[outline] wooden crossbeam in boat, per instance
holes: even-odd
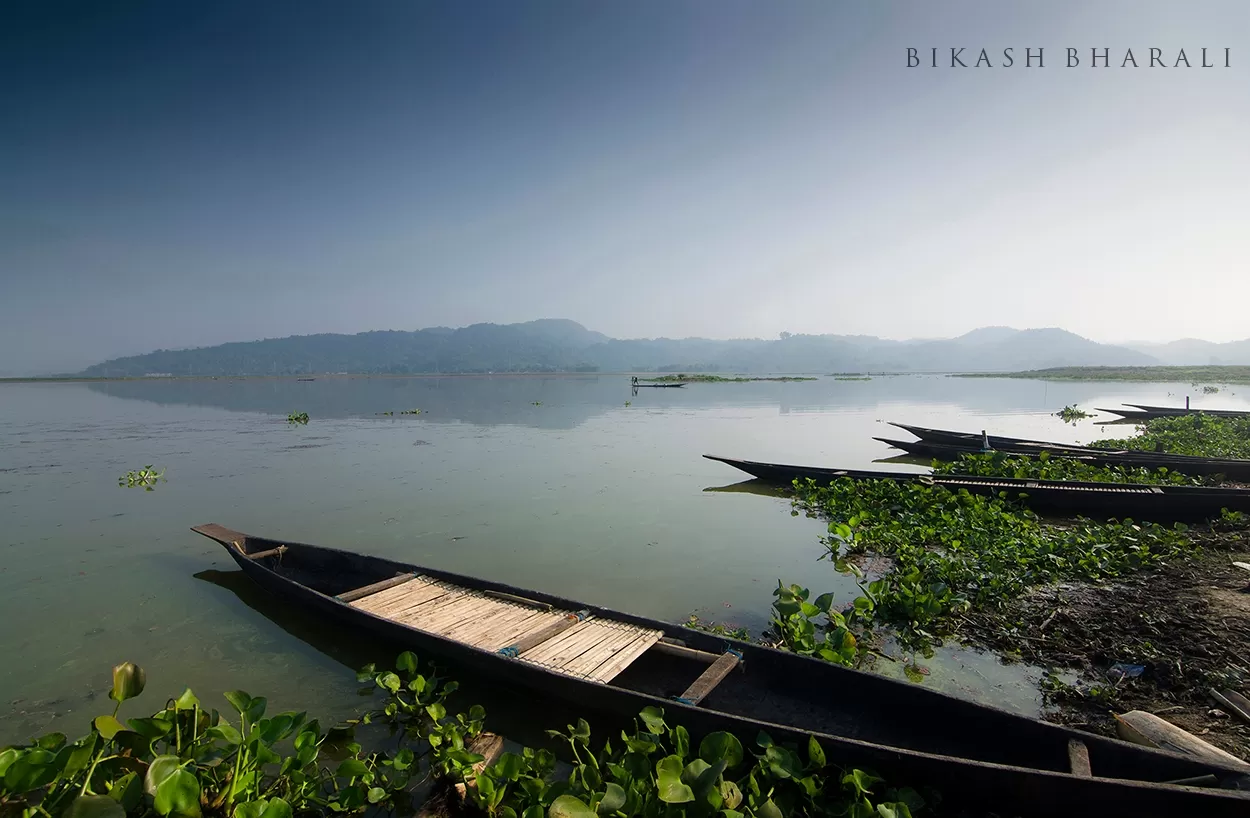
[[[249,553],[243,552],[245,556],[252,560],[257,560],[272,556],[284,554],[288,550],[287,546],[283,545],[275,548],[269,549],[255,553]]]
[[[739,663],[742,657],[738,652],[730,649],[723,654],[700,675],[676,700],[687,704],[697,705],[719,685]]]
[[[405,583],[417,577],[416,572],[398,572],[391,578],[336,595],[336,599],[342,602],[351,602],[373,594]]]
[[[659,640],[652,648],[654,651],[709,664],[716,662],[720,657],[720,655],[688,647],[683,643],[667,638]]]
[[[1081,777],[1092,777],[1088,747],[1081,740],[1073,738],[1068,740],[1068,752],[1071,774]]]

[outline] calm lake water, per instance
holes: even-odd
[[[108,710],[109,667],[127,659],[147,668],[149,692],[124,713],[150,712],[188,685],[221,708],[220,691],[241,688],[270,698],[271,707],[305,709],[330,718],[353,710],[354,668],[369,660],[391,661],[388,651],[283,609],[245,580],[219,546],[187,530],[207,521],[276,538],[335,546],[486,577],[667,620],[683,621],[691,613],[762,630],[778,578],[851,599],[855,588],[819,558],[822,523],[791,515],[785,499],[712,489],[744,481],[747,476],[701,457],[705,452],[768,461],[864,468],[897,453],[871,437],[910,437],[885,421],[1080,442],[1132,428],[1065,425],[1050,414],[1067,404],[1117,406],[1124,401],[1176,405],[1197,391],[1188,384],[1055,383],[917,375],[846,381],[720,383],[631,393],[625,376],[550,377],[320,378],[313,382],[243,379],[0,385],[0,653],[0,741],[19,740],[52,728],[82,734],[90,717]],[[948,649],[930,661],[926,684],[1030,713],[1037,712],[1036,669],[1001,666],[993,656]],[[166,469],[167,481],[152,492],[117,487],[117,476],[149,464]],[[1194,407],[1249,408],[1234,386],[1212,396],[1193,396]],[[309,412],[308,426],[287,425],[290,411]]]

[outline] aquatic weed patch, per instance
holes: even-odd
[[[1066,423],[1070,423],[1075,424],[1078,420],[1089,418],[1094,416],[1093,414],[1080,409],[1075,405],[1067,405],[1054,415],[1060,418]]]
[[[1049,452],[1042,452],[1036,457],[1015,456],[999,451],[981,454],[977,453],[961,454],[959,461],[933,461],[933,474],[961,475],[1023,479],[1159,485],[1202,485],[1208,482],[1219,482],[1184,474],[1164,468],[1155,469],[1121,466],[1098,466],[1069,458],[1051,457]]]
[[[572,764],[567,778],[556,777],[556,754],[544,749],[501,754],[491,766],[475,749],[483,735],[486,711],[476,704],[466,712],[450,712],[445,700],[458,686],[430,670],[419,670],[416,654],[403,652],[391,671],[367,666],[356,675],[365,695],[382,693],[385,704],[328,730],[302,712],[267,713],[268,700],[237,690],[224,694],[234,713],[229,716],[203,704],[189,689],[147,718],[118,719],[122,703],[143,693],[147,673],[130,662],[113,668],[113,712],[92,720],[90,733],[72,743],[63,733],[51,733],[25,744],[0,748],[0,815],[79,818],[205,818],[283,818],[338,815],[413,815],[420,787],[461,785],[468,813],[501,818],[576,818],[684,815],[693,818],[783,818],[787,816],[909,816],[930,813],[939,795],[891,787],[871,771],[829,763],[818,740],[810,735],[804,744],[782,744],[760,731],[752,748],[727,731],[692,737],[684,726],[668,724],[663,708],[645,707],[615,747],[606,739],[597,752],[592,746],[590,726],[584,719],[548,735],[567,745]],[[357,729],[372,726],[382,750],[368,750],[354,737]]]
[[[1089,445],[1105,449],[1127,449],[1165,452],[1171,454],[1218,458],[1250,459],[1250,418],[1222,418],[1198,412],[1193,414],[1155,419],[1138,426],[1136,435],[1128,438],[1098,440]]]
[[[829,520],[828,535],[821,540],[838,570],[856,576],[861,593],[844,612],[846,625],[870,628],[877,623],[895,626],[905,639],[950,635],[958,629],[957,613],[998,610],[1032,586],[1066,580],[1100,583],[1195,552],[1184,525],[1137,524],[1130,520],[1096,523],[1081,518],[1061,525],[1044,523],[1033,512],[1001,497],[988,497],[917,482],[859,481],[843,478],[821,487],[813,481],[796,481],[792,513]],[[867,583],[855,560],[866,555],[889,557],[891,566],[882,576]]]

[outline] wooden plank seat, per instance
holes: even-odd
[[[676,700],[691,705],[697,705],[719,685],[742,660],[742,654],[732,649],[728,649],[713,662]]]
[[[342,594],[338,598],[351,606],[380,617],[547,668],[562,674],[602,683],[610,681],[660,640],[664,632],[597,618],[583,612],[564,611],[518,597],[468,589],[426,576],[414,574],[396,577]]]

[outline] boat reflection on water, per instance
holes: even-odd
[[[787,496],[788,492],[787,488],[762,479],[755,478],[724,486],[707,487],[702,491],[714,493],[739,493],[778,498],[783,498]]]

